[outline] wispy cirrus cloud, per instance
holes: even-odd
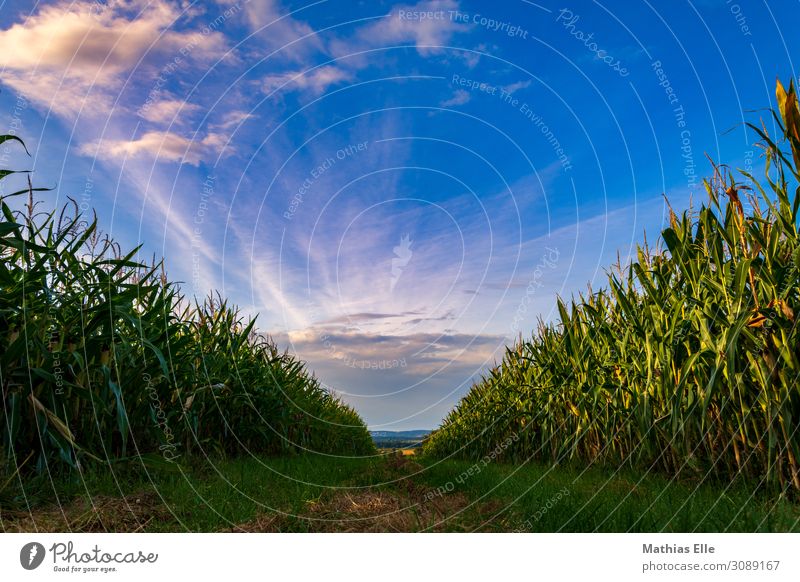
[[[415,46],[420,55],[427,56],[443,52],[440,47],[448,45],[453,35],[469,27],[448,18],[441,20],[414,20],[406,17],[406,13],[440,12],[446,15],[460,6],[456,0],[427,0],[411,5],[396,6],[386,15],[356,27],[350,34],[326,33],[324,37],[316,34],[313,28],[294,14],[284,11],[276,0],[255,0],[248,7],[247,12],[251,27],[270,31],[265,40],[281,56],[288,56],[289,60],[311,66],[315,57],[334,58],[336,63],[315,68],[299,69],[295,68],[284,72],[264,76],[261,89],[268,94],[280,88],[286,92],[309,92],[315,95],[323,94],[330,86],[353,80],[357,72],[375,63],[362,53],[375,48],[394,44]]]
[[[190,103],[180,99],[175,98],[170,95],[164,95],[161,99],[141,109],[139,114],[146,120],[156,124],[161,125],[179,122],[182,116],[189,115],[198,111],[201,109],[199,105]]]
[[[238,109],[233,109],[224,113],[219,120],[209,124],[209,130],[212,132],[227,132],[236,127],[240,126],[249,120],[257,117],[256,115],[247,111]]]
[[[321,322],[324,325],[361,323],[369,321],[381,320],[397,318],[407,315],[415,315],[419,313],[418,311],[411,311],[413,312],[393,313],[374,313],[368,312],[360,313],[356,313],[334,317]]]
[[[460,5],[456,0],[426,0],[421,2],[394,6],[386,16],[376,21],[358,28],[352,37],[330,42],[331,52],[338,56],[352,52],[369,48],[394,44],[409,44],[415,46],[421,57],[442,53],[443,47],[448,46],[454,34],[468,30],[468,26],[449,17],[449,12],[458,10]],[[416,19],[407,15],[417,13],[439,13],[444,17],[437,19]]]
[[[281,90],[285,92],[296,91],[309,91],[313,94],[318,95],[324,93],[330,86],[353,79],[353,73],[335,66],[325,66],[305,71],[295,71],[265,76],[261,83],[262,92],[270,94],[277,90]]]
[[[324,42],[316,35],[313,27],[302,20],[301,15],[295,16],[291,11],[284,8],[278,0],[250,0],[246,6],[244,12],[247,23],[251,30],[259,33],[258,40],[268,51],[278,51],[277,56],[297,62],[305,62],[309,56],[324,49]]]
[[[137,138],[130,140],[105,139],[86,144],[78,148],[81,154],[107,160],[122,160],[129,157],[150,159],[155,161],[184,163],[196,166],[204,160],[223,155],[231,155],[233,151],[232,147],[227,146],[227,136],[216,133],[210,133],[200,140],[191,139],[169,131],[150,131]]]

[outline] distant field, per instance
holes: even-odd
[[[430,430],[414,430],[410,431],[371,431],[370,434],[376,447],[380,449],[410,449],[420,446],[425,437],[430,434]]]

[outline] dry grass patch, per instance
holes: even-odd
[[[162,500],[154,492],[145,492],[124,497],[97,496],[90,499],[80,498],[62,507],[56,506],[25,512],[13,511],[0,513],[0,523],[4,532],[9,533],[36,532],[41,533],[76,532],[84,533],[93,532],[143,532],[152,522],[173,521],[174,517]]]

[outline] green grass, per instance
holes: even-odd
[[[541,532],[745,532],[800,531],[800,506],[783,499],[775,500],[753,493],[753,489],[742,482],[729,487],[725,482],[707,482],[699,484],[671,481],[658,474],[643,475],[629,470],[613,472],[604,468],[554,467],[532,462],[523,464],[491,463],[470,476],[457,480],[476,465],[468,461],[423,459],[425,470],[420,477],[434,493],[439,488],[451,489],[453,493],[462,492],[475,502],[494,502],[498,508],[493,514],[507,523],[512,531]]]
[[[243,458],[215,463],[213,467],[206,467],[201,474],[186,473],[157,475],[154,480],[143,479],[125,486],[129,493],[153,491],[162,497],[165,507],[173,517],[173,523],[155,523],[148,531],[175,531],[176,526],[179,530],[196,531],[212,531],[254,520],[260,513],[280,512],[290,515],[296,515],[303,512],[307,503],[318,499],[331,487],[339,487],[354,480],[371,466],[368,461],[341,459],[305,455],[296,457],[256,460]],[[100,478],[89,484],[91,495],[98,493],[113,494],[117,486],[108,478]]]
[[[127,469],[121,472],[91,471],[83,479],[58,484],[58,499],[61,507],[70,507],[82,502],[97,503],[108,498],[146,499],[150,510],[159,517],[146,525],[146,531],[218,531],[253,520],[262,515],[283,514],[281,528],[291,531],[303,531],[306,527],[303,521],[293,517],[306,511],[308,504],[317,501],[324,495],[340,488],[372,484],[369,478],[378,476],[377,469],[382,462],[378,457],[353,459],[308,454],[274,458],[241,457],[227,460],[209,460],[190,467],[183,466],[168,470]],[[41,504],[33,508],[34,515],[44,516],[43,527],[47,527],[48,515],[55,507],[44,503],[41,491],[33,498]],[[40,489],[46,487],[40,480],[37,484]],[[108,522],[114,528],[114,518]]]
[[[466,478],[474,462],[425,458],[399,463],[390,457],[343,459],[314,455],[275,458],[242,458],[195,465],[182,471],[127,471],[116,475],[104,470],[88,474],[83,482],[75,482],[60,491],[61,504],[73,518],[73,531],[130,531],[138,528],[138,521],[119,519],[125,505],[118,500],[113,511],[98,521],[81,516],[88,511],[71,509],[89,500],[102,507],[109,499],[146,500],[139,517],[145,532],[202,532],[228,530],[237,525],[262,531],[302,532],[318,530],[320,524],[308,519],[321,515],[334,522],[325,524],[327,532],[351,526],[354,521],[347,504],[333,503],[342,494],[377,493],[399,499],[408,519],[390,522],[405,524],[406,531],[425,531],[435,522],[442,531],[619,532],[800,532],[800,505],[787,500],[766,498],[751,482],[674,482],[662,476],[627,470],[614,472],[601,467],[549,467],[539,463],[490,463]],[[34,508],[38,528],[66,529],[52,520],[61,518],[61,512],[50,506]],[[391,516],[391,509],[376,508],[370,515],[379,523]],[[416,517],[428,515],[426,504],[437,505],[437,513],[425,521]],[[1,513],[4,529],[12,530],[8,513]],[[312,507],[335,507],[321,514],[313,514]]]

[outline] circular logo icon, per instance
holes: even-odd
[[[23,546],[20,552],[20,562],[23,568],[27,570],[34,570],[42,564],[46,554],[44,546],[37,542],[30,542]]]

